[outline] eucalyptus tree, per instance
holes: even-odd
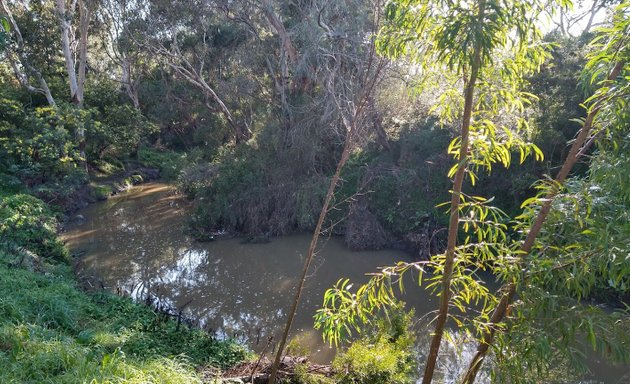
[[[541,240],[539,236],[553,206],[554,200],[561,190],[571,170],[578,161],[588,154],[589,148],[603,135],[618,136],[620,130],[622,138],[627,134],[628,108],[627,100],[630,94],[630,83],[628,75],[630,71],[630,5],[626,4],[616,8],[612,25],[600,31],[601,35],[594,40],[592,56],[584,72],[591,77],[585,80],[597,87],[596,92],[584,103],[588,113],[566,159],[555,180],[539,185],[539,195],[522,203],[525,210],[521,218],[525,222],[520,226],[525,228],[525,239],[518,244],[516,261],[510,269],[523,269],[527,274],[507,281],[499,291],[500,299],[493,311],[464,379],[465,383],[472,383],[497,333],[503,329],[517,292],[526,290],[528,280],[533,280],[543,266],[552,270],[570,270],[566,284],[571,296],[579,299],[588,294],[588,289],[593,283],[591,272],[604,269],[605,279],[612,288],[618,286],[625,291],[625,286],[620,283],[627,276],[629,265],[622,259],[620,268],[610,269],[617,264],[608,249],[614,237],[614,231],[604,231],[607,243],[603,248],[583,252],[581,257],[576,256],[580,248],[580,243],[553,244],[549,236]],[[594,349],[611,354],[615,350],[614,356],[618,361],[620,344],[614,342],[618,336],[613,333],[598,341],[591,317],[585,316],[584,320],[578,316],[579,321],[587,321],[589,325],[585,332]],[[549,247],[563,255],[571,254],[569,260],[550,263],[545,254]],[[580,270],[588,277],[578,275],[578,268],[584,266],[589,259],[596,259],[600,265]],[[561,304],[549,299],[549,307],[543,306],[544,310],[551,312]],[[578,219],[585,234],[593,232]],[[567,319],[577,319],[574,311]],[[590,217],[590,207],[584,218]],[[576,308],[572,301],[568,308]],[[622,350],[621,359],[626,356]]]
[[[579,36],[591,32],[592,28],[603,25],[601,20],[612,15],[608,12],[622,1],[618,0],[592,0],[590,1],[580,0],[575,2],[575,7],[561,7],[556,15],[551,19],[559,32],[566,36]]]
[[[56,0],[55,3],[61,37],[63,55],[65,60],[66,72],[70,90],[70,101],[79,107],[83,106],[87,64],[88,44],[88,34],[93,11],[92,6],[88,0],[84,0],[74,1],[67,5],[65,0]],[[84,131],[79,132],[80,140],[84,140]]]
[[[153,55],[166,67],[171,69],[175,74],[202,93],[205,107],[211,112],[220,114],[232,132],[233,139],[237,142],[244,142],[251,137],[250,119],[238,116],[244,115],[248,105],[241,105],[237,95],[240,90],[234,82],[228,82],[227,78],[236,77],[239,71],[238,59],[235,54],[248,43],[247,35],[241,27],[230,23],[225,17],[217,2],[212,0],[200,2],[197,7],[191,7],[187,1],[172,1],[153,0],[144,5],[146,10],[142,13],[143,30],[137,29],[136,42]]]
[[[547,54],[543,46],[535,44],[540,35],[535,26],[536,17],[543,11],[543,3],[514,1],[506,4],[485,0],[473,1],[414,1],[390,2],[386,8],[387,24],[381,32],[380,50],[391,57],[407,57],[416,63],[427,77],[434,71],[445,71],[448,83],[454,86],[442,90],[441,103],[438,107],[447,122],[461,122],[461,135],[450,144],[449,152],[457,161],[449,173],[453,180],[446,254],[433,258],[436,276],[432,285],[440,284],[440,302],[436,325],[425,369],[424,383],[431,382],[450,306],[482,295],[483,291],[473,279],[468,279],[466,285],[458,287],[453,285],[453,273],[456,273],[458,283],[467,278],[466,265],[487,250],[471,247],[457,247],[458,233],[463,220],[465,230],[470,226],[477,227],[478,221],[493,213],[482,198],[467,198],[462,189],[466,174],[474,184],[479,168],[490,169],[493,163],[500,162],[507,166],[510,162],[510,150],[518,146],[522,159],[536,149],[522,142],[508,129],[520,127],[497,127],[492,120],[500,111],[521,109],[530,97],[520,90],[523,75],[538,68]],[[473,229],[479,233],[488,233],[488,243],[496,242],[505,235],[501,226]],[[325,313],[320,313],[320,320],[330,327],[334,316],[330,317]],[[469,214],[462,219],[462,213]]]
[[[4,14],[3,23],[4,32],[6,35],[4,43],[2,47],[16,78],[21,86],[29,92],[43,95],[46,99],[49,105],[54,106],[56,103],[45,77],[35,62],[36,53],[30,45],[26,43],[22,34],[21,29],[17,22],[12,8],[7,0],[1,0],[0,5]],[[25,12],[25,6],[18,4],[15,6],[20,6],[22,12]]]
[[[90,24],[94,10],[95,4],[92,0],[81,0],[73,1],[68,4],[66,0],[55,0],[55,11],[58,19],[61,38],[61,43],[70,93],[70,102],[80,109],[83,108],[84,96],[88,59],[88,36],[90,28]],[[87,171],[85,125],[81,119],[77,119],[77,136],[80,154],[84,166]]]
[[[356,47],[355,40],[359,40],[372,33],[372,2],[354,0],[342,2],[327,0],[285,2],[269,0],[250,0],[241,2],[219,1],[227,18],[246,27],[259,44],[253,46],[263,62],[269,82],[266,86],[272,96],[271,100],[280,130],[280,142],[276,149],[279,152],[296,149],[294,155],[300,156],[302,167],[316,168],[313,140],[329,140],[337,137],[335,116],[337,108],[328,92],[327,82],[328,76],[326,69],[331,42],[346,43]],[[360,59],[364,52],[348,50],[352,57],[349,61]],[[348,73],[357,67],[347,67]]]
[[[324,327],[326,337],[334,343],[353,326],[359,328],[358,320],[367,321],[373,311],[393,303],[392,277],[416,269],[422,284],[427,265],[433,269],[427,284],[441,295],[436,325],[425,368],[424,383],[431,382],[446,320],[449,316],[461,326],[470,327],[479,337],[478,349],[464,377],[465,382],[472,383],[490,347],[496,343],[495,335],[513,323],[506,324],[516,293],[527,293],[535,274],[554,264],[546,255],[550,247],[537,241],[554,200],[574,164],[586,154],[589,146],[605,131],[597,128],[597,115],[607,108],[627,117],[627,75],[628,29],[627,6],[618,11],[615,25],[599,41],[591,66],[600,89],[588,101],[588,115],[556,180],[540,184],[541,195],[524,203],[525,213],[517,218],[512,232],[524,237],[508,238],[505,214],[488,205],[488,199],[464,194],[461,188],[465,173],[473,182],[480,167],[490,169],[494,161],[509,165],[510,151],[519,150],[522,158],[530,152],[539,153],[535,147],[514,140],[516,132],[505,129],[501,135],[491,121],[503,107],[512,113],[522,107],[522,96],[531,97],[521,91],[523,72],[535,70],[546,56],[545,48],[537,43],[539,35],[534,25],[536,10],[540,11],[543,4],[515,2],[496,4],[482,0],[466,3],[452,9],[446,4],[439,10],[427,2],[414,1],[394,4],[387,16],[395,22],[383,31],[382,49],[394,56],[422,52],[419,63],[422,68],[435,68],[434,63],[442,61],[456,75],[461,76],[462,96],[447,90],[441,100],[455,100],[455,104],[442,104],[436,107],[448,118],[456,111],[462,125],[462,135],[454,140],[448,150],[459,160],[450,171],[454,178],[450,211],[449,241],[445,253],[426,262],[404,263],[385,268],[355,292],[350,292],[347,281],[342,281],[325,295],[324,308],[317,315],[318,325]],[[569,295],[563,318],[573,318],[574,322],[587,321],[591,328],[585,331],[595,347],[623,356],[623,343],[614,344],[609,332],[602,342],[596,339],[592,317],[582,318],[576,315],[583,314]],[[475,271],[489,268],[506,282],[495,296],[475,277]],[[566,351],[581,329],[575,326],[560,334]],[[465,316],[466,306],[474,302],[483,304],[479,314],[470,319]],[[557,269],[573,268],[592,254],[587,252],[583,257],[558,266]],[[498,343],[496,353],[519,353],[507,345]],[[515,309],[523,322],[538,320],[524,315],[522,304]],[[552,308],[557,302],[547,300],[548,306],[530,302],[530,307]],[[615,285],[627,267],[621,267],[611,280]],[[462,311],[462,317],[449,314],[449,305]],[[463,243],[457,245],[458,231],[465,235]],[[517,13],[531,7],[529,18]],[[575,244],[567,244],[566,251],[575,249]],[[554,321],[557,331],[563,323]],[[544,284],[538,291],[546,289]]]
[[[454,179],[451,195],[447,245],[445,254],[434,258],[436,279],[440,281],[440,303],[422,382],[431,383],[445,327],[449,314],[449,307],[454,304],[460,307],[472,297],[479,298],[485,296],[483,288],[467,272],[467,263],[487,260],[494,250],[486,244],[498,243],[506,236],[502,226],[479,226],[481,220],[493,213],[485,198],[469,198],[461,191],[467,174],[473,184],[478,171],[483,167],[489,171],[494,163],[510,164],[510,151],[519,148],[522,160],[533,151],[540,157],[540,152],[534,147],[523,142],[510,129],[517,130],[525,125],[522,121],[515,127],[497,127],[493,121],[500,112],[522,109],[532,98],[521,90],[524,74],[537,70],[547,55],[546,48],[538,43],[541,35],[536,26],[537,19],[546,4],[538,1],[518,1],[503,2],[484,0],[442,1],[411,0],[402,2],[390,2],[386,11],[388,23],[382,32],[381,51],[392,57],[409,56],[425,70],[446,70],[454,87],[443,91],[441,109],[446,119],[461,122],[460,136],[451,143],[448,151],[457,161],[448,174]],[[461,248],[457,246],[459,230],[462,223],[465,231],[471,227],[479,236],[486,235],[485,246],[477,247],[466,241]],[[467,283],[459,287],[463,279]]]
[[[98,10],[97,16],[104,27],[106,35],[102,40],[100,48],[105,52],[109,62],[115,66],[113,75],[122,86],[122,88],[136,109],[140,110],[140,88],[143,77],[147,74],[148,68],[152,62],[149,54],[137,41],[138,29],[143,28],[141,15],[147,11],[145,2],[140,2],[132,0],[103,0]]]
[[[5,51],[17,79],[26,90],[44,95],[49,105],[53,106],[57,104],[43,72],[45,66],[50,77],[58,77],[58,68],[54,68],[57,63],[58,47],[62,51],[66,77],[70,92],[69,101],[78,108],[83,108],[85,78],[86,80],[88,53],[88,37],[92,13],[97,4],[89,0],[79,0],[68,3],[64,0],[56,0],[53,5],[47,2],[36,1],[32,2],[3,0],[0,4],[12,27],[12,44],[8,45]],[[79,121],[76,134],[81,156],[85,160],[85,126]],[[28,33],[31,40],[26,42],[18,21],[16,19],[14,9],[19,10],[23,22],[28,23]],[[56,27],[51,24],[52,20],[56,21]],[[38,85],[33,85],[33,80]]]

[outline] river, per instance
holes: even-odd
[[[243,244],[241,239],[226,239],[203,243],[195,241],[184,234],[185,222],[191,205],[166,184],[147,183],[101,203],[93,204],[80,212],[79,218],[67,226],[63,237],[72,252],[81,256],[78,273],[96,285],[137,298],[149,292],[162,303],[174,308],[182,308],[185,315],[198,321],[199,325],[223,337],[235,337],[255,351],[263,350],[270,335],[277,338],[283,327],[310,240],[310,235],[297,235],[274,238],[267,244]],[[313,329],[313,315],[321,305],[324,291],[341,278],[350,278],[355,284],[367,281],[366,274],[397,261],[411,261],[409,255],[393,250],[354,252],[345,248],[340,238],[323,238],[304,291],[291,336],[312,353],[311,359],[317,362],[330,361],[335,351],[324,343],[320,333]],[[410,287],[409,293],[402,299],[420,315],[434,311],[437,305],[435,299],[422,289]],[[592,369],[597,371],[597,382],[617,383],[624,370],[599,367],[594,364]]]

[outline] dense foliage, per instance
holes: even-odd
[[[626,340],[617,333],[626,326],[629,291],[628,206],[628,8],[617,1],[596,1],[585,14],[586,30],[570,35],[569,1],[558,1],[560,17],[541,1],[456,0],[348,1],[210,0],[192,3],[185,1],[0,0],[0,311],[4,311],[0,351],[0,381],[107,380],[126,375],[131,381],[199,381],[191,367],[207,363],[225,367],[243,357],[242,350],[229,343],[219,343],[196,331],[175,331],[171,322],[156,324],[152,312],[101,294],[86,296],[75,288],[64,265],[72,260],[55,233],[67,215],[90,201],[104,199],[131,184],[158,176],[175,183],[195,202],[188,233],[207,240],[216,232],[269,237],[314,229],[339,162],[345,162],[322,231],[343,236],[351,249],[402,248],[419,261],[387,268],[358,293],[343,284],[328,294],[319,319],[334,340],[350,329],[343,326],[352,311],[366,301],[358,316],[369,322],[380,303],[393,304],[392,276],[415,269],[431,288],[442,290],[441,324],[456,307],[453,321],[484,341],[491,338],[497,380],[540,380],[554,364],[578,371],[585,351],[592,348],[614,362],[628,359]],[[342,382],[404,382],[409,378],[410,346],[406,334],[400,343],[377,328],[340,354],[334,365],[348,373],[335,379]],[[566,183],[550,181],[570,155],[576,132],[589,123],[593,126]],[[549,200],[550,213],[532,247],[521,249],[530,227]],[[508,289],[491,293],[475,273],[490,269]],[[559,26],[543,37],[537,16],[547,10]],[[597,12],[608,13],[602,30],[591,29]],[[606,83],[607,73],[616,62],[624,63],[619,74]],[[605,301],[615,312],[611,317],[590,302]],[[491,318],[501,305],[506,321]],[[452,198],[449,214],[442,202]],[[165,359],[184,352],[188,357]]]
[[[356,341],[344,351],[337,355],[333,363],[338,373],[336,382],[346,384],[403,384],[413,382],[416,354],[414,347],[415,340],[412,327],[414,312],[405,313],[404,303],[399,303],[387,317],[380,319],[373,325],[371,330],[362,338]]]

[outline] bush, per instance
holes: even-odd
[[[294,375],[290,380],[282,381],[283,383],[288,384],[332,384],[336,382],[334,380],[322,375],[314,374],[308,372],[308,366],[305,364],[299,364],[295,366]]]
[[[17,177],[13,175],[2,173],[0,171],[0,195],[4,193],[15,193],[23,191],[24,185],[21,180]]]
[[[136,154],[142,139],[158,131],[158,127],[150,122],[136,109],[128,105],[113,105],[106,106],[99,111],[94,109],[93,113],[98,117],[98,124],[91,124],[87,134],[86,140],[91,158],[96,158],[101,159],[106,156],[118,158]]]
[[[57,239],[56,232],[57,221],[52,212],[44,202],[37,198],[26,194],[18,194],[5,197],[0,201],[0,243],[8,244],[19,247],[23,247],[40,256],[57,261],[69,262],[69,254],[61,242]]]
[[[203,194],[206,189],[209,188],[217,172],[217,168],[214,164],[202,163],[200,164],[194,164],[184,167],[181,171],[177,179],[178,184],[178,188],[190,198],[194,198]]]
[[[160,175],[163,180],[176,180],[183,168],[189,163],[194,162],[190,159],[194,156],[166,150],[161,150],[148,147],[141,147],[138,151],[138,159],[143,165],[147,167],[160,169]]]
[[[55,109],[48,107],[38,108],[30,112],[23,112],[20,105],[16,102],[3,99],[0,103],[0,166],[10,174],[18,176],[26,185],[31,186],[59,179],[68,174],[72,173],[76,170],[79,156],[68,128],[72,129],[75,120],[62,112],[63,108]],[[20,108],[19,112],[15,111],[16,106]]]
[[[338,383],[347,384],[404,384],[413,382],[411,375],[414,371],[414,362],[415,358],[412,346],[415,339],[410,329],[414,311],[404,312],[404,307],[402,303],[392,309],[388,316],[378,321],[371,336],[365,336],[361,339],[352,343],[348,349],[336,356],[332,366],[338,373],[336,377]]]
[[[93,198],[99,201],[103,201],[108,199],[108,197],[112,195],[113,191],[111,186],[110,185],[98,184],[91,184],[90,187],[90,191]]]
[[[87,175],[80,163],[80,157],[73,138],[73,134],[79,124],[91,124],[83,112],[69,106],[45,107],[28,110],[14,100],[0,99],[0,170],[3,179],[9,181],[8,188],[17,193],[22,187],[26,187],[45,201],[63,205],[72,200],[75,193],[87,180]]]

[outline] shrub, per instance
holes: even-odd
[[[73,135],[79,124],[90,125],[89,116],[73,107],[60,105],[56,108],[42,107],[31,110],[26,109],[18,102],[6,99],[0,99],[0,170],[3,179],[9,181],[8,188],[17,193],[23,186],[29,188],[39,197],[47,201],[62,205],[71,200],[75,193],[87,180],[87,175],[79,163],[80,158]]]
[[[90,157],[101,159],[106,156],[115,157],[122,157],[136,154],[143,137],[146,137],[158,131],[158,127],[150,122],[136,109],[128,105],[113,105],[106,106],[100,111],[92,110],[98,119],[98,123],[90,125],[90,129],[87,130],[87,139],[88,149],[92,156]]]
[[[56,230],[57,222],[52,212],[44,202],[37,198],[26,194],[18,194],[2,198],[0,202],[0,243],[9,244],[20,247],[24,247],[42,257],[65,262],[70,261],[68,252],[56,236]]]
[[[169,180],[176,180],[181,171],[190,161],[191,156],[181,153],[165,150],[161,150],[148,147],[140,147],[138,151],[138,159],[143,165],[147,167],[160,169],[160,175],[162,179]]]
[[[199,164],[194,164],[184,167],[181,171],[177,179],[179,189],[183,192],[190,198],[194,198],[203,194],[204,192],[210,185],[217,172],[215,164],[204,163]]]
[[[337,355],[332,365],[337,372],[337,383],[348,384],[401,384],[413,382],[411,375],[414,371],[414,363],[415,358],[412,346],[414,341],[414,337],[410,329],[414,311],[404,312],[404,304],[400,303],[386,316],[377,321],[371,335],[365,336],[361,339],[352,343],[347,350]]]
[[[64,175],[71,173],[76,169],[79,156],[68,128],[72,128],[76,119],[66,116],[58,110],[50,107],[38,108],[31,112],[15,111],[15,107],[20,105],[14,101],[0,100],[0,155],[1,167],[5,168],[10,174],[17,175],[29,186],[59,179]]]
[[[90,190],[91,194],[94,198],[95,199],[100,201],[107,200],[108,197],[111,196],[113,191],[111,186],[110,185],[100,184],[94,184],[90,185],[91,189]]]
[[[299,364],[295,366],[294,375],[290,380],[286,381],[287,384],[332,384],[336,382],[334,380],[322,375],[310,373],[308,371],[308,366],[305,364]]]

